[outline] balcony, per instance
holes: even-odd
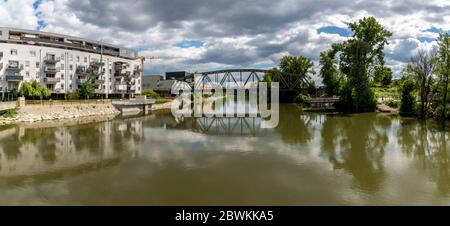
[[[78,78],[77,80],[78,84],[81,84],[86,82],[87,81],[89,80],[86,78]]]
[[[23,69],[23,65],[20,64],[16,61],[9,61],[9,62],[6,67],[6,70],[13,71],[17,71],[17,72],[22,70]]]
[[[128,88],[127,85],[115,85],[115,89],[118,91],[123,91],[123,92],[127,91]]]
[[[123,70],[128,68],[129,66],[129,64],[128,63],[120,62],[116,62],[114,65],[114,69],[117,71]]]
[[[61,78],[47,77],[45,79],[44,77],[44,82],[47,83],[57,83],[61,81]]]
[[[6,75],[6,80],[9,81],[14,82],[18,82],[23,81],[24,77],[20,75]]]
[[[127,71],[128,72],[119,73],[121,72],[117,72],[113,75],[116,77],[127,77],[131,75],[131,72]]]
[[[54,74],[60,71],[60,68],[53,67],[49,67],[47,66],[45,67],[44,68],[44,72],[48,74]]]
[[[60,61],[60,57],[57,57],[53,55],[48,55],[44,57],[44,61],[45,63],[49,63],[54,64]]]
[[[93,67],[98,68],[99,67],[103,67],[105,64],[106,63],[94,61],[90,63],[90,66]]]
[[[95,81],[95,85],[101,85],[105,83],[105,80],[100,79],[96,79]]]

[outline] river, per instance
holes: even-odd
[[[341,115],[314,113],[303,113],[296,104],[280,105],[280,122],[276,129],[260,129],[261,120],[252,118],[205,118],[176,120],[169,112],[136,117],[121,117],[99,122],[54,125],[50,123],[8,126],[0,128],[0,204],[7,205],[31,204],[36,205],[230,205],[415,205],[431,204],[436,205],[450,204],[450,152],[449,131],[440,129],[432,124],[411,119],[372,113],[365,114]]]

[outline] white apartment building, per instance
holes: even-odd
[[[13,90],[18,90],[23,82],[35,80],[50,89],[54,97],[61,97],[70,92],[75,92],[78,86],[89,77],[94,84],[96,94],[100,97],[128,97],[141,93],[141,85],[143,74],[141,62],[135,50],[120,47],[105,43],[74,37],[44,32],[0,27],[0,98],[4,99],[7,94]]]

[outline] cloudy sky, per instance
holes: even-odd
[[[433,48],[436,44],[435,39],[439,33],[450,31],[450,0],[388,0],[384,1],[362,0],[352,1],[344,0],[173,0],[28,0],[0,0],[0,26],[14,27],[54,32],[98,40],[133,48],[139,50],[141,55],[170,57],[170,59],[156,60],[146,63],[146,74],[162,74],[166,71],[178,70],[201,71],[229,68],[270,68],[277,65],[283,55],[304,55],[314,60],[317,68],[319,53],[329,48],[330,43],[342,41],[352,34],[346,29],[348,23],[367,16],[374,16],[393,33],[390,44],[386,49],[387,63],[397,74],[413,52],[420,48]]]

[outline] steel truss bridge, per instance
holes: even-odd
[[[295,91],[307,88],[311,82],[305,78],[296,74],[286,73],[275,70],[253,69],[230,69],[228,70],[223,70],[206,72],[198,73],[186,78],[186,80],[191,82],[195,88],[201,88],[207,86],[211,87],[212,86],[224,88],[228,88],[232,87],[237,88],[247,88],[254,84],[257,82],[262,82],[266,74],[270,74],[273,82],[279,82],[280,91]]]

